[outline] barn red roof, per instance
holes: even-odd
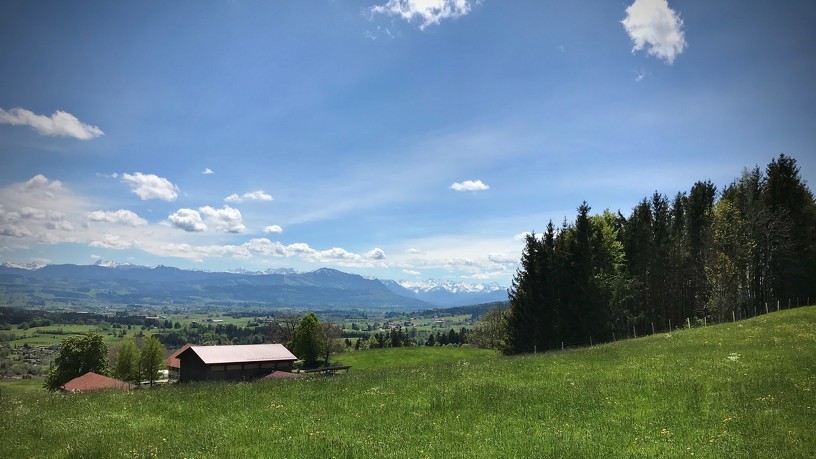
[[[165,362],[169,368],[174,368],[179,369],[181,364],[177,356],[192,346],[192,344],[188,343],[168,356]]]
[[[73,379],[62,386],[61,389],[68,392],[79,392],[116,389],[117,390],[133,390],[135,386],[129,383],[92,372],[90,372]]]

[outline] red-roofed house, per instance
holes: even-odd
[[[168,356],[165,362],[168,369],[168,379],[173,380],[178,380],[180,376],[180,367],[181,363],[177,356],[192,346],[193,345],[188,343]]]
[[[127,382],[119,380],[92,372],[90,372],[73,379],[59,388],[67,392],[85,392],[103,390],[133,390],[136,386]]]
[[[268,375],[274,371],[291,372],[293,363],[297,358],[281,344],[257,344],[253,345],[209,346],[191,346],[178,354],[177,358],[180,362],[179,382],[214,380],[242,380],[255,379]]]

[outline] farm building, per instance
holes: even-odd
[[[85,392],[103,390],[131,390],[137,387],[132,384],[92,372],[88,372],[67,382],[59,388],[66,392]]]
[[[208,346],[191,346],[176,356],[180,363],[179,370],[179,382],[217,380],[245,380],[261,378],[275,371],[291,372],[293,363],[297,358],[281,344],[258,344],[254,345]]]
[[[178,380],[180,376],[180,361],[177,356],[186,350],[193,345],[188,343],[168,356],[165,362],[168,369],[168,379],[173,380]]]

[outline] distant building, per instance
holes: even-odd
[[[136,387],[132,384],[92,372],[90,372],[73,379],[59,388],[66,392],[84,392],[104,390],[132,390]]]
[[[297,358],[281,344],[258,344],[254,345],[208,346],[193,345],[175,355],[179,362],[179,382],[222,380],[244,380],[257,379],[268,375],[276,371],[291,372],[293,363]]]

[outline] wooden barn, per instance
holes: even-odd
[[[189,344],[185,344],[183,347],[177,350],[170,355],[165,361],[165,363],[168,369],[168,379],[176,381],[180,378],[180,361],[177,356],[193,345]]]
[[[277,371],[291,372],[293,363],[297,359],[287,348],[280,344],[258,344],[254,345],[206,346],[190,346],[175,357],[180,361],[179,372],[179,382],[198,381],[227,380],[233,381],[257,379]]]

